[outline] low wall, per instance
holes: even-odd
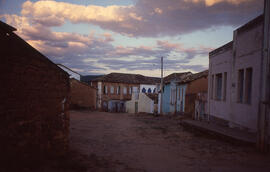
[[[71,108],[76,109],[88,109],[95,110],[96,108],[97,93],[97,89],[94,88],[90,86],[75,79],[70,79],[70,94],[71,104]]]

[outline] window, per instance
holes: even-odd
[[[181,93],[180,95],[181,88],[178,88],[178,100],[180,100],[180,99]]]
[[[184,97],[184,88],[182,88],[181,95],[181,101],[183,101]]]
[[[114,94],[114,86],[111,86],[110,89],[110,93],[113,94]]]
[[[146,93],[146,89],[144,87],[142,90],[142,93]]]
[[[120,93],[120,86],[118,86],[116,92],[119,96]]]
[[[156,88],[154,88],[153,93],[156,93]]]
[[[176,89],[174,88],[171,89],[171,94],[170,98],[171,104],[175,104],[176,98]]]
[[[135,98],[135,100],[138,100],[139,98],[139,93],[138,92],[134,92]]]
[[[223,85],[224,83],[223,88],[223,101],[226,101],[226,96],[227,82],[227,72],[225,72],[224,75],[224,80]]]
[[[238,71],[238,92],[237,101],[241,103],[243,102],[243,98],[244,84],[244,70],[242,69]]]
[[[129,87],[129,94],[132,94],[132,87]]]
[[[216,77],[216,91],[215,94],[216,92],[215,96],[216,100],[221,100],[222,94],[222,74],[220,73],[221,74],[217,74]]]
[[[123,87],[123,94],[127,94],[127,87]]]
[[[252,68],[248,68],[246,69],[245,82],[245,103],[246,103],[250,104],[251,102],[252,85]]]
[[[136,93],[138,92],[138,87],[133,87],[132,90],[135,94]]]
[[[105,84],[103,88],[103,93],[105,94],[109,93],[107,91],[107,86]]]
[[[212,75],[211,80],[211,89],[210,93],[211,95],[210,94],[211,98],[212,100],[214,96],[213,97],[214,93],[214,90],[213,92],[214,88],[214,75]]]
[[[151,88],[148,88],[148,89],[147,93],[151,93],[152,92]]]

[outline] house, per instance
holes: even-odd
[[[138,94],[134,93],[132,94],[132,98],[131,100],[126,102],[126,107],[127,113],[149,113],[154,114],[152,113],[157,113],[158,93],[140,93]]]
[[[198,94],[201,93],[207,93],[208,87],[208,70],[205,70],[205,71],[193,74],[191,72],[179,73],[174,73],[164,78],[165,86],[164,84],[163,101],[163,112],[164,114],[168,114],[185,113],[194,116],[195,110],[195,98],[196,100]]]
[[[202,98],[202,94],[207,94],[208,88],[208,70],[206,70],[201,72],[189,75],[179,82],[177,84],[176,89],[177,96],[175,96],[177,100],[176,101],[177,109],[176,107],[177,112],[183,112],[190,115],[194,118],[195,112],[195,101],[198,99]],[[202,101],[202,107],[205,107],[205,101]],[[205,111],[204,113],[207,113],[207,109],[201,109]]]
[[[130,101],[132,97],[132,93],[139,93],[141,84],[148,85],[155,85],[160,82],[159,78],[152,77],[148,77],[141,75],[135,74],[115,73],[111,73],[109,74],[95,79],[91,82],[93,86],[95,86],[98,90],[98,99],[97,106],[100,110],[114,112],[126,112],[126,101]]]
[[[156,84],[140,84],[140,88],[139,92],[142,93],[158,93],[159,87],[160,84],[158,83]]]
[[[227,125],[231,127],[237,127],[247,129],[252,132],[258,131],[257,130],[260,103],[261,93],[263,89],[263,81],[262,83],[264,65],[262,53],[264,37],[264,15],[261,15],[244,25],[234,31],[233,41],[232,41],[209,53],[209,72],[208,107],[210,120],[221,120]],[[265,37],[265,40],[269,42],[269,37]]]
[[[97,95],[97,88],[91,86],[87,84],[77,80],[73,78],[71,78],[70,81],[70,108],[75,109],[80,108],[84,108],[94,110],[96,109]]]
[[[103,77],[105,75],[81,75],[80,77],[80,81],[88,84],[89,85],[94,86],[92,85],[91,85],[93,80],[99,78],[99,77]]]
[[[182,80],[187,76],[193,74],[190,72],[184,72],[182,73],[174,73],[169,75],[164,78],[163,95],[162,102],[161,101],[161,95],[159,92],[159,100],[158,113],[160,113],[160,104],[162,103],[162,108],[163,114],[172,114],[176,112],[176,105],[175,107],[176,99],[176,94],[177,96],[176,89],[177,83]]]
[[[3,164],[7,163],[18,162],[33,164],[45,155],[61,155],[68,151],[69,135],[69,92],[70,88],[69,81],[69,75],[63,70],[13,32],[17,30],[0,20],[0,54],[1,58],[0,69],[0,77],[1,81],[0,94],[0,135],[1,139],[0,146],[0,158]]]

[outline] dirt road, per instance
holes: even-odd
[[[98,160],[95,167],[89,166],[88,171],[136,171],[163,172],[186,171],[255,171],[270,171],[270,157],[256,153],[255,149],[248,147],[238,146],[201,135],[192,133],[184,130],[179,124],[179,120],[174,118],[162,117],[155,117],[148,115],[119,114],[100,112],[87,112],[71,111],[70,139],[71,139],[70,145],[71,149],[77,151],[87,157],[94,157]]]

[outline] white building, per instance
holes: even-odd
[[[140,84],[140,91],[138,92],[143,93],[157,93],[158,91],[158,85],[150,84]]]
[[[214,117],[228,122],[229,126],[234,127],[246,128],[256,133],[258,126],[258,120],[260,100],[262,84],[261,80],[262,78],[262,69],[263,65],[262,60],[263,30],[264,17],[261,15],[234,31],[233,41],[209,53],[209,70],[208,93],[208,99],[209,103],[208,106],[210,117]]]
[[[61,64],[57,64],[59,67],[68,73],[70,78],[73,78],[79,81],[80,81],[80,77],[81,75],[77,72]]]
[[[131,100],[126,102],[126,109],[127,113],[152,113],[152,114],[156,111],[157,113],[157,108],[158,94],[140,93],[134,93],[132,94],[132,98]]]

